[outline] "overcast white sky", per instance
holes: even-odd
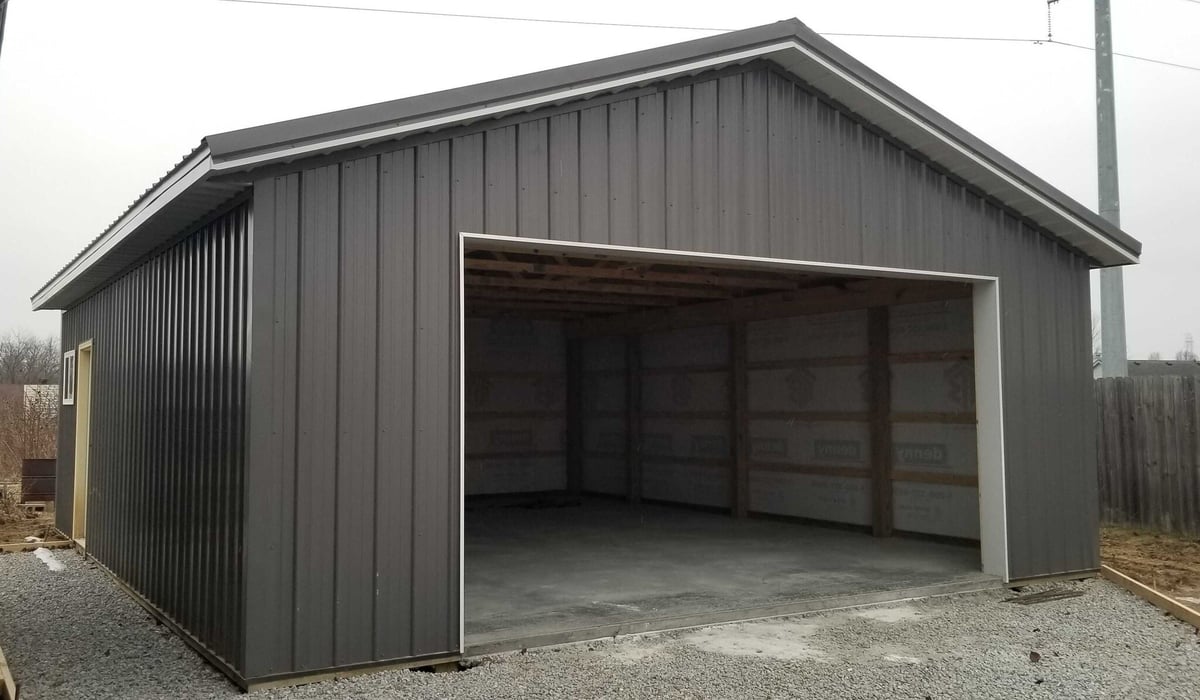
[[[570,26],[235,4],[211,0],[11,0],[0,63],[0,334],[14,329],[57,335],[58,312],[30,312],[29,297],[206,134],[437,90],[704,36],[710,32]],[[1095,209],[1094,60],[1091,52],[1051,45],[830,37],[852,54],[1078,200]],[[1200,258],[1196,206],[1200,198],[1200,73],[1116,58],[1117,116],[1124,228],[1144,243],[1143,264],[1126,270],[1129,352],[1135,358],[1156,351],[1172,357],[1188,332],[1200,335],[1200,298],[1193,278]],[[1047,29],[1045,0],[869,0],[714,3],[628,2],[582,3],[461,0],[354,0],[350,5],[566,19],[743,28],[795,16],[817,31],[1043,37]],[[1115,50],[1200,66],[1200,3],[1183,0],[1112,0]],[[1093,45],[1092,0],[1062,0],[1053,7],[1056,39]]]

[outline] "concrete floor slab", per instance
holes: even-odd
[[[981,573],[978,547],[899,537],[880,539],[848,530],[761,519],[738,520],[725,515],[659,505],[632,505],[617,501],[585,500],[582,504],[540,508],[514,507],[469,509],[466,516],[465,599],[467,653],[480,653],[731,620],[755,618],[1000,586],[999,579]]]

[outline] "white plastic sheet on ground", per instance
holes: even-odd
[[[53,572],[61,571],[66,567],[55,557],[51,551],[45,548],[40,547],[34,550],[34,555],[39,559]]]

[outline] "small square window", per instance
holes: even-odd
[[[76,351],[72,350],[63,353],[61,397],[63,405],[74,405],[76,367]]]

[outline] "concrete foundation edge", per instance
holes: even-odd
[[[313,672],[304,672],[282,676],[272,676],[248,679],[243,687],[249,692],[300,685],[390,670],[399,670],[430,666],[441,666],[445,664],[454,664],[463,657],[455,653],[450,654],[372,662]]]
[[[464,655],[470,657],[631,635],[684,629],[725,623],[747,621],[834,610],[876,604],[1002,589],[1005,585],[998,577],[993,580],[980,579],[909,588],[813,599],[760,607],[723,610],[706,613],[651,619],[513,638],[491,639],[467,644]]]
[[[1074,571],[1013,579],[1005,584],[1007,588],[1012,588],[1035,584],[1052,583],[1067,581],[1082,580],[1100,576],[1100,569],[1083,569]]]

